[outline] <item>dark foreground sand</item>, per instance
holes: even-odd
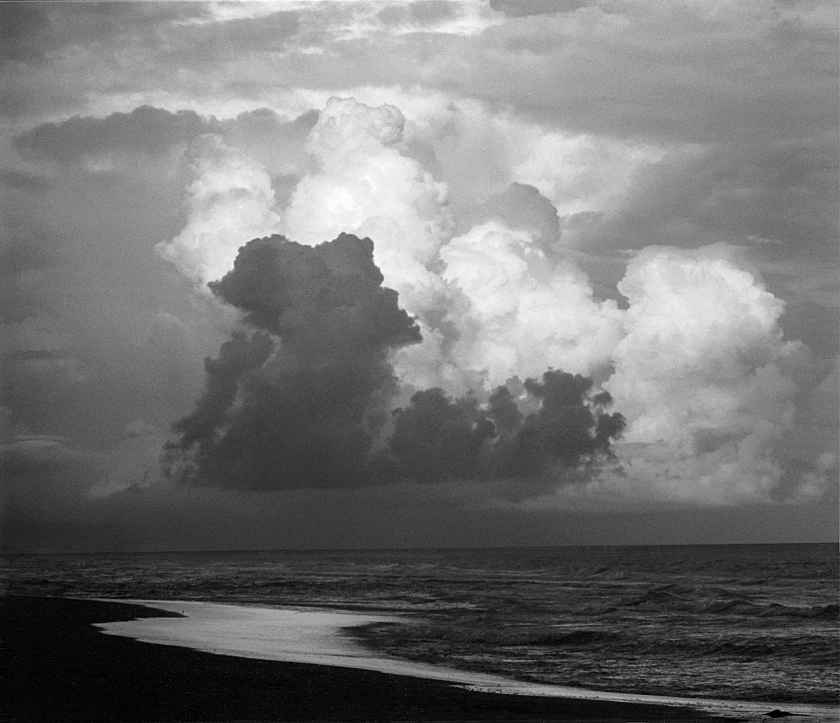
[[[199,652],[183,648],[143,643],[100,633],[90,624],[172,614],[136,605],[57,598],[12,597],[0,598],[0,672],[3,692],[0,696],[0,719],[9,720],[376,720],[718,720],[691,710],[658,706],[467,692],[451,684],[361,670],[255,660]]]

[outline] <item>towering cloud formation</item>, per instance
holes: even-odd
[[[398,108],[388,105],[373,108],[351,99],[331,98],[309,136],[307,147],[316,164],[316,170],[301,180],[293,194],[287,213],[286,228],[289,236],[302,243],[313,244],[347,231],[376,240],[375,258],[388,286],[398,291],[402,304],[412,313],[421,315],[436,303],[440,290],[440,280],[427,268],[436,258],[438,249],[451,232],[452,222],[446,207],[446,186],[434,180],[417,161],[400,151],[405,119]]]
[[[246,240],[277,230],[281,219],[275,208],[275,200],[270,175],[259,163],[226,144],[219,135],[208,134],[199,137],[192,143],[189,153],[192,177],[188,190],[188,223],[176,237],[157,246],[159,253],[172,262],[187,276],[202,286],[209,281],[220,277],[230,269],[239,246]]]
[[[309,248],[276,236],[252,241],[241,249],[231,272],[209,286],[215,295],[244,311],[244,322],[256,332],[237,332],[222,347],[218,357],[206,361],[207,387],[194,412],[176,424],[179,439],[168,446],[169,473],[202,483],[253,488],[355,486],[401,478],[429,481],[458,478],[536,475],[557,464],[575,468],[609,452],[609,443],[623,429],[623,417],[605,412],[610,396],[591,393],[592,380],[559,372],[545,372],[542,381],[511,382],[519,398],[501,385],[483,407],[473,396],[452,401],[440,388],[415,393],[408,408],[396,412],[388,441],[389,403],[397,384],[387,357],[388,350],[420,341],[418,326],[398,305],[396,292],[382,286],[382,275],[373,263],[373,242],[344,233],[333,241]]]
[[[651,246],[633,259],[618,287],[630,302],[625,318],[626,334],[614,350],[615,372],[606,384],[629,419],[627,441],[651,445],[637,450],[633,458],[638,474],[655,478],[677,498],[719,502],[767,495],[780,481],[785,470],[776,449],[793,425],[798,376],[807,359],[807,351],[800,342],[784,342],[779,322],[784,306],[753,274],[737,265],[725,246],[712,246],[690,251]]]
[[[267,172],[213,136],[203,137],[193,149],[195,179],[190,188],[191,218],[186,228],[161,251],[197,282],[227,272],[236,245],[282,221],[295,244],[279,236],[255,241],[242,248],[232,271],[209,286],[217,297],[242,310],[248,331],[238,331],[207,366],[207,391],[194,412],[177,425],[179,440],[170,448],[170,460],[185,475],[214,484],[256,487],[356,485],[399,478],[422,479],[541,477],[549,468],[588,469],[607,456],[626,424],[626,440],[616,452],[628,485],[641,482],[659,496],[716,503],[764,499],[797,487],[778,444],[792,427],[807,350],[800,343],[784,341],[779,323],[784,305],[722,245],[686,250],[652,246],[632,259],[618,288],[628,307],[596,297],[588,277],[562,253],[557,210],[536,188],[518,182],[470,208],[457,234],[446,203],[446,190],[406,150],[403,114],[393,106],[370,107],[351,99],[332,99],[319,115],[305,142],[313,164],[294,187],[287,210],[277,210]],[[612,400],[626,418],[606,411]]]

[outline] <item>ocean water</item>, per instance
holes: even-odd
[[[350,632],[371,648],[398,657],[538,682],[626,692],[813,703],[837,703],[840,689],[840,619],[838,615],[838,545],[792,545],[513,548],[465,550],[154,553],[94,555],[27,555],[0,557],[0,577],[7,592],[318,606],[400,613],[406,622],[374,623]]]

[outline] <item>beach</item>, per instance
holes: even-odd
[[[2,599],[3,643],[2,669],[7,692],[1,704],[4,720],[558,720],[721,720],[692,709],[652,704],[493,693],[465,689],[452,682],[331,665],[283,662],[204,652],[185,647],[148,643],[117,635],[108,635],[93,626],[137,619],[174,619],[178,613],[126,602],[61,598],[9,596]]]
[[[683,718],[761,720],[774,710],[796,715],[796,721],[838,720],[837,558],[832,546],[773,546],[765,547],[585,548],[383,551],[285,551],[9,556],[0,559],[0,580],[6,580],[0,661],[13,694],[2,701],[0,716],[20,720],[435,719],[591,719],[638,720]]]

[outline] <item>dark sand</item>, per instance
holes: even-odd
[[[691,710],[660,706],[503,695],[465,691],[451,684],[345,668],[273,662],[210,654],[177,647],[148,644],[100,633],[90,624],[144,617],[172,615],[136,605],[57,598],[10,597],[0,599],[0,668],[4,692],[0,694],[0,718],[7,720],[377,720],[716,720]]]

